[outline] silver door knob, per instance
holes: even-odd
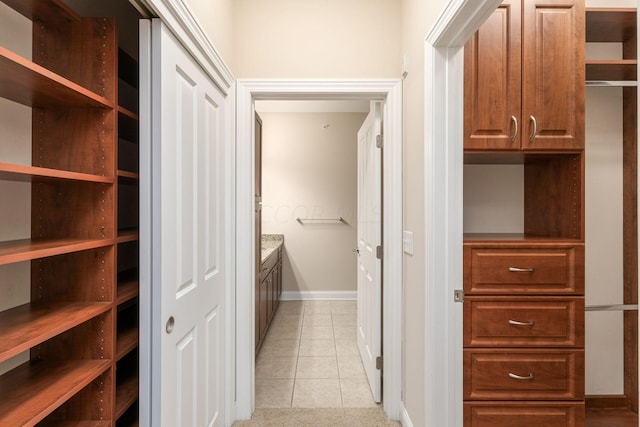
[[[175,320],[173,316],[170,316],[166,324],[166,330],[167,334],[169,334],[173,331],[175,323]]]

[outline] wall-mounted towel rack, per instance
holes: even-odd
[[[303,225],[305,221],[324,222],[338,222],[347,224],[343,217],[335,218],[304,218],[298,217],[297,216],[296,221]]]

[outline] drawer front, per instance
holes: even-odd
[[[584,297],[521,297],[517,298],[505,297],[466,297],[464,303],[464,345],[480,347],[520,347],[524,346],[567,347],[584,347]]]
[[[493,350],[471,349],[464,351],[464,399],[469,400],[579,400],[584,398],[584,350],[563,351],[557,350],[522,351],[516,350],[501,352]]]
[[[584,246],[561,248],[483,248],[465,246],[464,277],[465,294],[504,294],[508,293],[533,294],[584,294]]]
[[[553,402],[545,403],[536,402],[526,403],[520,402],[511,404],[507,402],[487,403],[465,402],[464,407],[464,427],[471,427],[583,427],[585,418],[584,413],[584,405],[580,403]]]

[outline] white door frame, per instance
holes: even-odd
[[[254,389],[255,381],[254,263],[254,152],[253,121],[255,100],[336,99],[377,99],[386,101],[383,115],[385,139],[383,158],[383,215],[384,219],[383,234],[383,355],[383,407],[388,416],[393,419],[399,419],[401,379],[402,251],[402,94],[400,79],[379,80],[238,80],[236,94],[237,98],[236,205],[236,374],[236,419],[250,419],[255,405]]]
[[[499,5],[502,0],[451,0],[437,20],[425,40],[425,257],[426,279],[425,312],[425,404],[426,426],[463,426],[462,324],[462,305],[453,301],[454,289],[462,289],[463,201],[463,45]]]

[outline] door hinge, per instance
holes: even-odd
[[[377,135],[376,138],[376,147],[378,148],[382,148],[383,146],[383,136],[381,135]]]
[[[383,358],[382,356],[378,356],[377,358],[376,356],[376,369],[382,371],[383,367]]]
[[[454,302],[462,303],[464,300],[464,291],[462,290],[454,290]]]
[[[382,259],[383,257],[383,247],[381,246],[377,246],[376,249],[376,255],[377,259]]]

